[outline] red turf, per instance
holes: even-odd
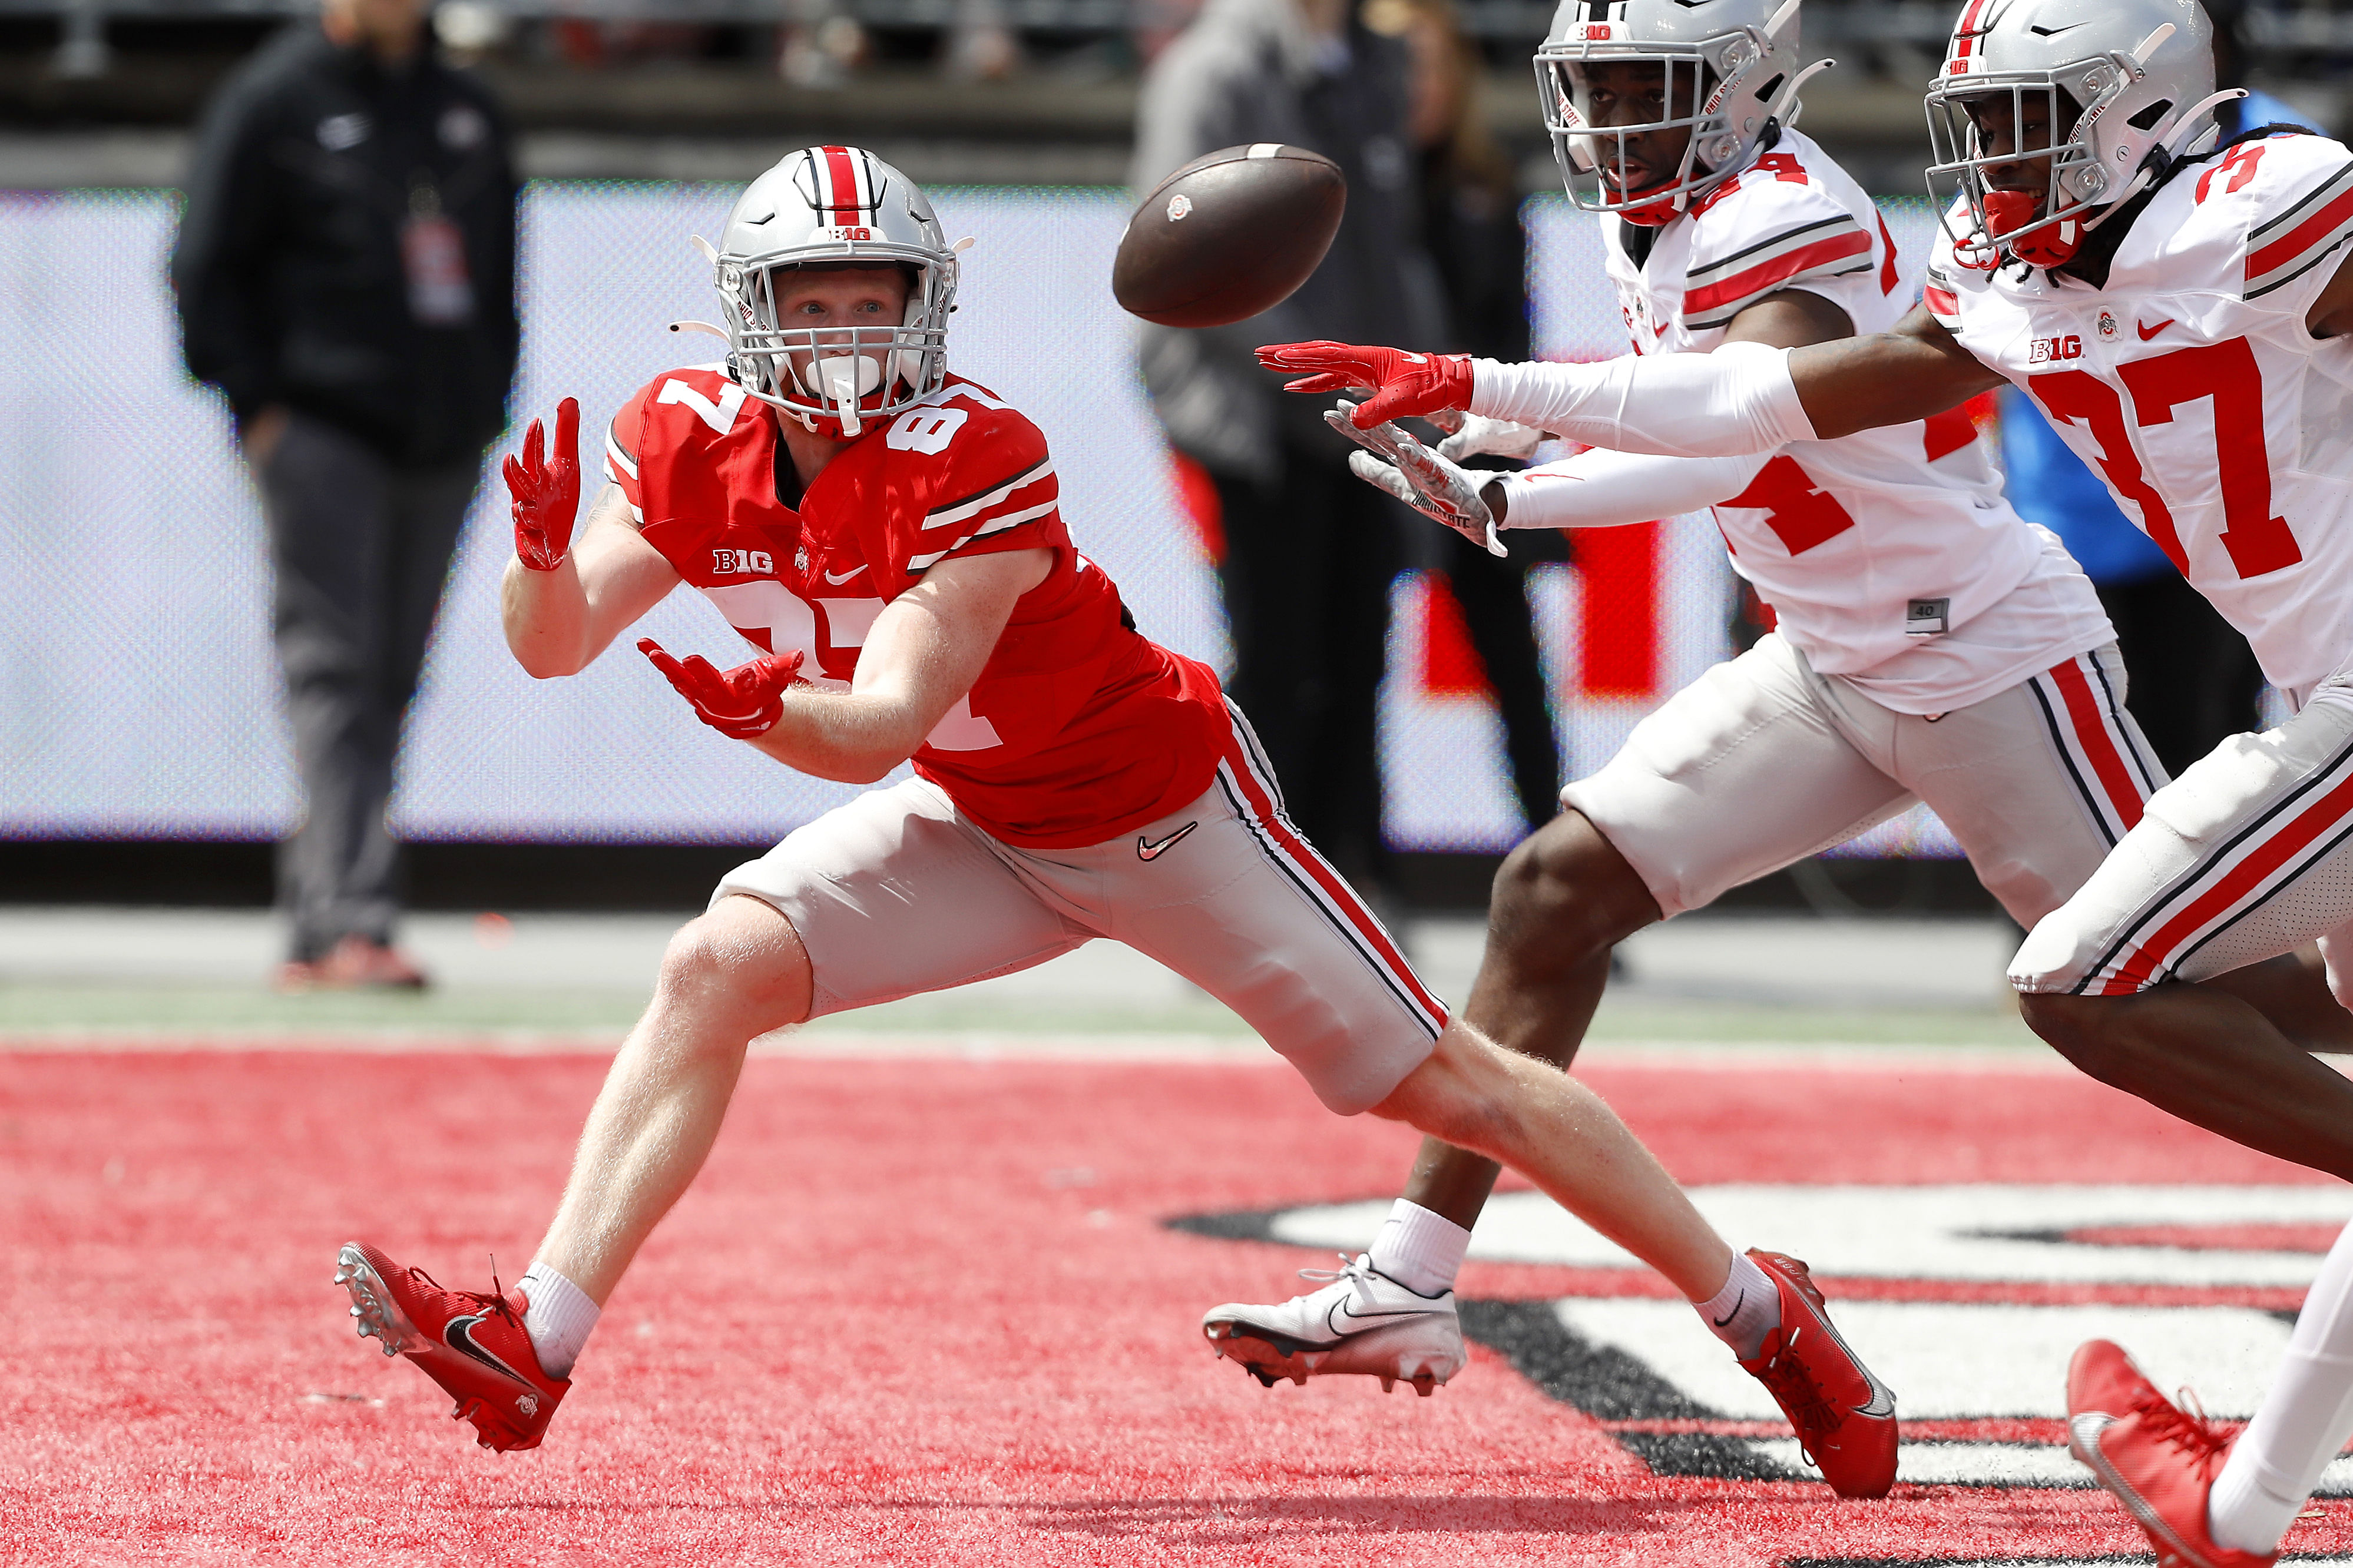
[[[363,1234],[458,1286],[487,1286],[489,1248],[510,1280],[525,1266],[603,1065],[586,1058],[281,1053],[0,1056],[0,1297],[11,1352],[0,1371],[0,1534],[12,1562],[1240,1563],[1773,1564],[1798,1558],[2047,1557],[2144,1552],[2141,1537],[2099,1493],[1901,1489],[1885,1503],[1838,1503],[1826,1488],[1656,1479],[1586,1417],[1547,1399],[1486,1352],[1438,1398],[1385,1397],[1364,1379],[1264,1391],[1208,1353],[1194,1327],[1205,1303],[1288,1293],[1300,1252],[1169,1232],[1166,1215],[1390,1194],[1414,1145],[1398,1128],[1328,1117],[1280,1067],[755,1060],[715,1157],[612,1304],[542,1451],[498,1459],[472,1448],[426,1380],[353,1337],[331,1277],[336,1244]],[[2093,1143],[2102,1181],[2304,1180],[2068,1074],[1738,1070],[1715,1067],[1593,1069],[1588,1075],[1686,1180],[2082,1180]],[[1567,1271],[1472,1266],[1465,1294],[1556,1294]],[[2301,1553],[2353,1548],[2341,1509],[2290,1539]]]

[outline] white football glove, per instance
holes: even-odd
[[[1471,473],[1430,449],[1388,421],[1366,431],[1356,428],[1348,416],[1356,405],[1344,400],[1324,416],[1328,425],[1366,449],[1350,455],[1350,468],[1357,476],[1500,557],[1507,553],[1498,536],[1491,510],[1479,493],[1481,484],[1494,476]]]
[[[1446,411],[1428,417],[1449,436],[1435,448],[1440,457],[1460,463],[1476,456],[1490,455],[1522,460],[1531,457],[1544,438],[1544,432],[1517,423],[1457,411]]]

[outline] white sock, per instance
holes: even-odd
[[[2209,1528],[2218,1544],[2260,1555],[2273,1554],[2320,1479],[2321,1473],[2353,1436],[2353,1226],[2332,1247],[2299,1315],[2283,1362],[2253,1420],[2233,1446],[2209,1499]]]
[[[566,1378],[600,1316],[602,1310],[570,1279],[543,1263],[535,1261],[518,1284],[527,1301],[523,1324],[543,1372],[559,1380]]]
[[[1397,1201],[1368,1251],[1374,1269],[1422,1296],[1434,1297],[1451,1289],[1468,1249],[1472,1232],[1431,1211],[1402,1198]]]
[[[1766,1336],[1780,1323],[1778,1288],[1773,1279],[1745,1252],[1735,1251],[1727,1280],[1713,1299],[1692,1303],[1712,1331],[1744,1360],[1753,1360],[1760,1352]]]

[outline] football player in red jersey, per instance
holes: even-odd
[[[1921,305],[1889,331],[1790,350],[1751,344],[1593,365],[1513,365],[1336,344],[1270,345],[1261,358],[1303,374],[1300,390],[1376,386],[1353,416],[1360,424],[1457,407],[1620,451],[1707,458],[1757,452],[1928,416],[2008,380],[2038,403],[2065,443],[2105,477],[2121,506],[2247,639],[2294,715],[2266,732],[2233,736],[2162,790],[2075,895],[2035,924],[2010,967],[2027,1022],[2092,1075],[2251,1147],[2353,1180],[2353,1085],[2299,1048],[2315,1037],[2263,1003],[2250,982],[2316,941],[2337,1001],[2353,1004],[2353,450],[2345,435],[2353,385],[2353,150],[2284,125],[2219,137],[2211,23],[2193,0],[1966,0],[1926,104],[1939,148],[1931,184],[1947,200]],[[2162,1563],[2197,1568],[2265,1568],[2323,1471],[2353,1436],[2353,1228],[2323,1262],[2270,1393],[2237,1436],[2173,1405],[2107,1341],[2083,1346],[2068,1375],[2071,1447],[2148,1532]],[[2340,1011],[2321,1044],[2342,1048]]]
[[[730,875],[666,952],[652,1004],[619,1053],[588,1121],[554,1221],[514,1293],[451,1291],[357,1241],[338,1258],[362,1332],[408,1356],[452,1394],[487,1447],[535,1447],[587,1332],[643,1240],[695,1176],[717,1132],[751,1038],[813,1017],[1029,966],[1103,935],[1146,952],[1228,1004],[1292,1062],[1332,1110],[1395,1118],[1514,1166],[1609,1236],[1702,1235],[1709,1244],[1651,1260],[1702,1299],[1724,1279],[1732,1255],[1608,1108],[1558,1070],[1501,1049],[1448,1017],[1364,906],[1291,826],[1248,726],[1208,669],[1140,637],[1105,575],[1074,549],[1058,511],[1055,469],[1038,428],[991,392],[947,373],[943,341],[958,265],[920,190],[854,148],[797,153],[746,189],[716,260],[732,352],[728,364],[659,375],[616,419],[606,457],[611,480],[575,548],[576,406],[562,405],[552,454],[535,426],[509,470],[518,548],[504,585],[504,626],[518,660],[541,678],[576,673],[681,582],[698,587],[762,654],[732,671],[640,644],[706,723],[810,774],[870,784],[911,760],[915,776],[835,809]],[[1806,1336],[1807,1384],[1869,1402],[1874,1384],[1831,1331]],[[1875,1426],[1858,1462],[1893,1480],[1893,1418]],[[1820,1300],[1799,1269],[1782,1281],[1810,1322]]]

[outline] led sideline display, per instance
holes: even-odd
[[[0,195],[0,601],[12,633],[0,647],[0,835],[21,838],[275,838],[301,811],[268,627],[267,569],[258,510],[216,397],[185,379],[163,273],[176,207],[169,192]],[[491,485],[469,519],[406,748],[393,825],[409,838],[751,843],[771,840],[847,797],[849,788],[803,777],[702,728],[624,643],[575,679],[534,683],[508,657],[497,625],[496,584],[510,550],[502,490]],[[1222,668],[1229,656],[1212,569],[1185,513],[1106,281],[1127,205],[1118,190],[949,190],[934,193],[951,236],[972,236],[950,363],[1030,413],[1052,443],[1072,535],[1113,575],[1150,636]],[[593,469],[613,410],[658,371],[719,357],[718,340],[667,327],[717,313],[691,233],[717,234],[733,186],[558,182],[533,185],[524,202],[524,351],[515,405],[519,423],[570,394],[583,402],[585,461]],[[1644,710],[1728,650],[1732,581],[1712,524],[1701,515],[1596,544],[1577,565],[1539,567],[1530,582],[1565,753],[1573,772],[1597,767]],[[1381,716],[1391,841],[1408,849],[1498,849],[1515,833],[1497,720],[1423,573],[1400,578]],[[1590,219],[1541,197],[1530,203],[1532,313],[1541,354],[1588,359],[1623,352],[1623,331]],[[681,591],[651,616],[646,629],[676,650],[735,663],[744,647],[701,597]],[[1875,829],[1862,852],[1952,854],[1940,825],[1920,811]],[[1885,205],[1908,271],[1917,277],[1930,219],[1922,202]]]

